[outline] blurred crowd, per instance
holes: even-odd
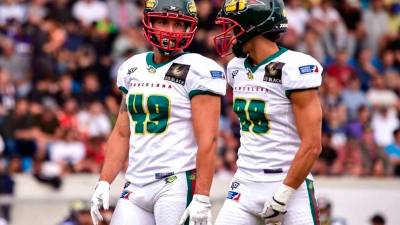
[[[152,49],[142,34],[141,23],[143,0],[0,0],[0,194],[12,195],[13,189],[12,173],[31,173],[40,181],[57,188],[62,184],[62,177],[71,173],[98,173],[104,157],[105,141],[112,128],[119,110],[121,95],[115,86],[118,66],[129,56]],[[383,176],[400,176],[400,133],[399,124],[400,100],[400,2],[392,0],[285,0],[290,29],[280,40],[280,45],[312,55],[324,65],[325,70],[320,95],[324,115],[323,126],[323,151],[312,172],[318,175]],[[232,110],[232,91],[228,90],[227,96],[223,98],[223,114],[221,118],[217,176],[231,176],[236,169],[237,150],[239,146],[239,123]],[[219,31],[213,23],[223,0],[197,0],[199,22],[197,35],[187,51],[200,53],[216,60],[224,67],[230,58],[219,58],[214,50],[212,38]],[[0,204],[0,217],[8,218],[8,207]]]
[[[104,157],[105,142],[115,122],[119,109],[121,95],[115,86],[118,66],[126,59],[134,54],[152,49],[143,35],[141,25],[143,0],[0,0],[0,146],[1,174],[31,173],[39,180],[58,188],[62,182],[62,176],[72,173],[98,173]],[[322,63],[325,69],[323,84],[319,91],[324,113],[323,128],[323,151],[313,170],[315,174],[325,175],[378,176],[400,176],[400,135],[399,124],[400,100],[400,3],[394,0],[286,0],[286,9],[290,28],[280,40],[280,45],[312,55]],[[228,89],[228,94],[223,100],[223,113],[221,122],[217,176],[231,176],[236,169],[237,150],[239,146],[239,123],[232,111],[232,91]],[[229,57],[221,59],[216,55],[212,39],[219,31],[213,23],[223,0],[198,0],[197,4],[199,21],[197,35],[187,51],[200,53],[216,60],[223,66],[229,61]]]

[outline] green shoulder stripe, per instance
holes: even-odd
[[[290,98],[290,95],[295,92],[297,92],[309,90],[318,90],[319,87],[313,87],[309,88],[298,89],[286,90],[285,92],[285,96],[286,94],[287,98]]]
[[[221,96],[218,94],[214,93],[210,91],[202,90],[193,90],[189,92],[189,97],[191,100],[194,96],[199,95],[206,95]]]
[[[125,87],[121,86],[119,88],[120,92],[121,91],[125,94],[129,93],[128,92],[128,91]]]

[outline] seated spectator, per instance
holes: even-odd
[[[348,111],[349,115],[349,119],[352,120],[356,119],[357,115],[357,111],[360,107],[361,106],[366,105],[368,104],[367,99],[364,93],[361,91],[360,86],[360,82],[358,78],[354,77],[350,79],[349,84],[342,92],[341,94],[341,98],[343,103],[346,107]]]
[[[393,143],[392,143],[385,148],[386,153],[390,159],[390,162],[393,169],[393,174],[396,176],[400,176],[400,128],[397,128],[393,133],[394,139]]]
[[[63,167],[67,167],[70,166],[74,167],[77,163],[84,159],[85,155],[85,147],[83,143],[79,139],[79,135],[77,131],[73,129],[66,129],[62,131],[60,140],[55,141],[50,144],[48,148],[50,160],[59,164]],[[70,168],[66,168],[67,170]]]
[[[347,85],[351,79],[354,73],[354,69],[348,64],[348,54],[346,50],[342,49],[337,52],[335,61],[331,64],[326,67],[326,71],[327,75],[336,79],[338,83],[342,88],[347,86]]]
[[[379,147],[375,141],[374,136],[373,130],[370,128],[365,128],[363,134],[363,136],[360,142],[360,148],[362,157],[363,165],[363,175],[371,176],[385,176],[389,174],[389,161],[383,149],[384,148]]]
[[[380,147],[384,147],[391,143],[392,143],[393,137],[393,132],[398,126],[399,128],[399,120],[397,116],[397,113],[394,108],[390,108],[386,106],[381,106],[377,108],[377,110],[373,113],[372,117],[371,126],[374,132],[375,141]]]
[[[370,122],[371,120],[371,114],[369,108],[366,106],[360,106],[357,111],[357,115],[356,119],[353,120],[348,123],[346,128],[347,132],[347,136],[350,138],[354,138],[360,141],[362,137],[365,129],[371,126]]]
[[[85,26],[89,26],[93,24],[95,22],[108,18],[109,12],[106,4],[104,1],[92,0],[77,0],[73,6],[72,11],[73,16],[77,19],[81,21],[81,23]]]

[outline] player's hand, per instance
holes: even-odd
[[[109,207],[109,193],[110,185],[108,182],[104,181],[99,181],[96,186],[95,191],[91,199],[91,213],[92,221],[94,225],[98,225],[99,221],[102,221],[103,219],[99,210],[102,206],[106,211]]]
[[[264,220],[266,225],[272,224],[275,225],[281,225],[282,220],[284,215],[287,211],[286,210],[286,205],[279,202],[277,202],[274,198],[270,201],[265,203],[264,206],[263,210],[260,214],[260,215]]]
[[[183,225],[188,217],[189,217],[189,225],[211,225],[211,205],[208,196],[195,194],[191,202],[184,212],[183,215],[180,220],[179,225]]]
[[[266,225],[281,225],[284,214],[287,212],[287,204],[292,194],[294,193],[295,189],[292,188],[284,184],[282,184],[279,188],[275,195],[273,196],[271,200],[265,203],[262,211],[259,215],[264,219]]]

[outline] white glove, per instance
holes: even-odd
[[[180,220],[179,225],[183,225],[188,217],[189,217],[189,225],[211,225],[211,206],[210,201],[208,196],[194,194],[191,202],[184,212],[183,215]]]
[[[100,221],[104,220],[99,210],[102,206],[106,211],[109,207],[109,200],[110,184],[106,181],[99,181],[96,186],[95,191],[91,199],[91,213],[92,221],[94,225],[98,225],[99,221]]]
[[[296,190],[284,184],[282,184],[279,188],[275,195],[273,196],[271,201],[265,203],[262,211],[259,215],[264,219],[266,225],[270,224],[275,225],[281,225],[282,220],[285,213],[286,213],[287,203],[293,193]]]

